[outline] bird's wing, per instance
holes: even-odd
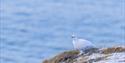
[[[88,47],[94,47],[94,43],[93,45],[90,41],[83,39],[79,39],[78,42],[79,42],[79,46],[83,48]]]

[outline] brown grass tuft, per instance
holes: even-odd
[[[74,61],[73,60],[73,58],[79,54],[79,51],[73,50],[71,51],[67,51],[60,54],[49,60],[44,60],[43,63],[54,63],[65,62],[63,61],[68,62]]]
[[[108,54],[118,52],[125,52],[125,48],[123,47],[114,47],[110,48],[107,48],[102,50],[103,55],[104,54]]]

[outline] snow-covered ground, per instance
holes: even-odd
[[[87,55],[87,56],[81,56],[81,57],[77,58],[77,61],[75,63],[84,63],[84,62],[90,62],[91,63],[92,62],[92,63],[125,63],[125,48],[124,51],[121,52],[112,52],[107,54],[104,53],[94,53],[95,54]],[[112,49],[116,50],[116,49],[118,49],[117,47],[116,49],[113,48]],[[107,50],[108,52],[109,50]],[[106,50],[106,49],[103,49]],[[121,50],[119,49],[119,50]],[[108,48],[107,48],[108,49]],[[79,62],[80,61],[80,62]]]
[[[78,58],[77,57],[77,61],[73,63],[83,63],[87,62],[98,63],[125,63],[125,52],[120,52],[122,53],[118,53],[106,54],[98,54],[100,53],[93,54],[89,56],[84,57],[82,56]]]
[[[111,54],[107,57],[102,60],[95,62],[92,63],[125,63],[125,52],[121,52],[123,53],[115,53]],[[99,55],[100,55],[100,54],[99,53]]]

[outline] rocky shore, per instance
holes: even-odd
[[[98,50],[101,52],[93,52],[92,51],[88,52],[89,53],[91,52],[91,53],[92,54],[85,54],[79,55],[79,51],[75,50],[67,51],[61,53],[52,58],[44,60],[43,63],[125,63],[125,47],[113,47],[109,48],[102,48]],[[92,50],[94,50],[93,48]]]

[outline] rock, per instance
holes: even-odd
[[[79,51],[78,50],[68,51],[61,53],[58,55],[57,55],[54,57],[48,60],[44,60],[43,63],[104,63],[108,62],[109,63],[113,63],[113,61],[117,62],[118,63],[123,63],[124,62],[125,63],[125,47],[114,47],[110,48],[104,48],[100,49],[101,53],[99,52],[89,51],[92,53],[88,55],[84,54],[79,56]]]

